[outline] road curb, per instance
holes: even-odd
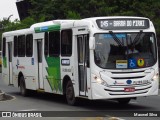
[[[6,101],[14,99],[15,97],[4,93],[4,92],[0,90],[0,101]]]
[[[4,92],[0,90],[0,101],[4,99],[5,95],[5,93]]]

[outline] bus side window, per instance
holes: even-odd
[[[14,36],[14,57],[17,57],[18,53],[18,40],[17,36]]]
[[[32,34],[28,34],[27,36],[26,34],[26,56],[28,57],[32,57],[33,51],[33,35]]]
[[[58,31],[52,31],[54,32],[49,32],[49,56],[55,56],[53,57],[58,56],[59,56],[60,52],[60,32]]]
[[[72,30],[70,29],[68,30],[62,30],[61,37],[61,55],[64,56],[71,56],[72,54]]]
[[[2,52],[4,58],[6,55],[6,38],[4,36],[3,41],[3,54]]]
[[[44,49],[44,55],[47,56],[48,56],[49,50],[49,44],[48,39],[49,41],[48,36],[48,32],[45,32],[45,36],[44,39],[45,37],[44,42],[45,40]]]
[[[25,35],[21,35],[19,36],[18,37],[18,57],[25,57]]]

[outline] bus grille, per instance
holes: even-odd
[[[144,71],[140,70],[142,71],[138,71],[124,72],[111,72],[112,75],[110,77],[115,80],[122,80],[133,79],[137,79],[144,78],[146,75],[145,71],[143,70]]]
[[[147,93],[152,86],[150,82],[149,84],[143,85],[144,86],[140,85],[142,86],[133,85],[129,87],[132,87],[136,88],[135,89],[135,91],[133,92],[126,92],[125,93],[124,88],[129,86],[125,86],[121,87],[123,86],[119,87],[121,86],[117,87],[119,86],[115,87],[110,87],[103,89],[106,91],[111,95],[129,95],[140,94]]]
[[[134,95],[143,94],[148,92],[152,86],[151,80],[154,74],[154,70],[152,69],[149,69],[145,70],[140,70],[126,71],[128,70],[122,71],[113,71],[101,72],[100,74],[102,78],[103,79],[107,81],[107,78],[106,80],[105,76],[107,73],[109,80],[114,82],[110,84],[104,90],[109,94],[113,96],[120,95]],[[133,91],[126,91],[124,90],[129,88],[133,88],[135,90]],[[129,80],[133,81],[133,83],[131,84],[127,84],[126,81]],[[147,82],[145,84],[145,82],[143,83],[146,79]]]

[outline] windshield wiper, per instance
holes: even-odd
[[[134,48],[136,44],[139,40],[140,37],[143,32],[141,29],[139,33],[138,32],[135,38],[132,43],[132,47]]]
[[[117,44],[121,46],[121,47],[125,45],[117,38],[117,36],[111,31],[109,31],[109,32],[113,38],[117,43]]]

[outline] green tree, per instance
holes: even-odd
[[[46,19],[44,20],[64,19],[76,19],[89,17],[104,16],[141,16],[150,18],[153,21],[157,31],[159,37],[160,35],[160,21],[159,16],[160,18],[160,4],[159,0],[111,0],[63,0],[46,0],[48,1],[40,0],[28,0],[30,1],[32,5],[32,9],[30,11],[30,15],[37,21],[35,22],[39,22],[40,17],[42,16]]]
[[[0,36],[2,36],[3,31],[4,32],[17,30],[22,29],[28,28],[35,23],[36,23],[36,20],[35,19],[31,17],[27,17],[27,18],[21,21],[20,21],[17,19],[12,22],[8,19],[4,18],[4,19],[0,21]],[[43,17],[42,15],[39,20],[39,22],[43,22],[45,19],[44,15]],[[0,38],[0,44],[1,44],[1,37]],[[1,49],[1,45],[0,45],[0,49]]]
[[[30,13],[35,18],[39,19],[39,16],[45,16],[45,20],[62,19],[76,19],[89,17],[104,16],[133,16],[148,17],[153,23],[156,29],[158,40],[158,47],[160,44],[160,18],[160,1],[158,0],[46,0],[48,1],[40,0],[30,0],[33,6]],[[159,52],[160,54],[160,50],[159,48]]]
[[[2,36],[2,33],[5,32],[6,26],[11,22],[9,18],[10,18],[10,16],[7,18],[3,18],[3,20],[0,20],[0,36]],[[0,37],[0,51],[1,49],[1,38],[3,37]]]
[[[160,38],[160,4],[159,0],[108,0],[60,0],[29,0],[27,1],[31,2],[32,7],[29,11],[30,15],[30,17],[25,19],[24,21],[17,21],[7,23],[8,27],[4,30],[7,31],[19,29],[26,28],[33,24],[38,22],[51,20],[60,19],[77,19],[90,17],[105,16],[137,16],[146,17],[150,18],[153,22],[156,29],[158,38]],[[5,27],[7,20],[2,20],[4,21],[0,21],[0,23],[5,23]],[[157,44],[160,44],[159,40]]]

